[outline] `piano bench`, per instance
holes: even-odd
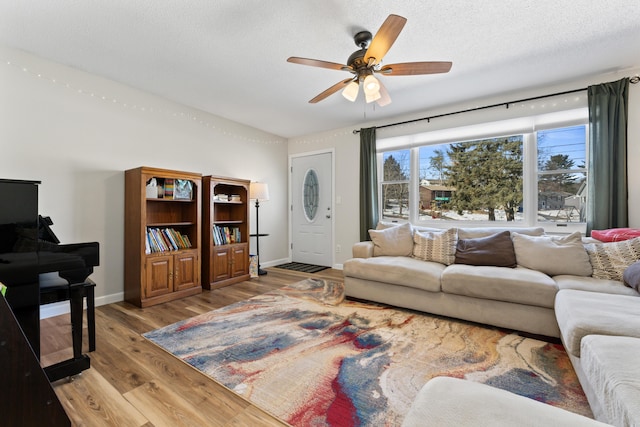
[[[71,309],[71,315],[72,333],[74,344],[74,353],[81,350],[82,332],[82,313],[74,315],[77,306],[82,310],[83,299],[86,299],[89,352],[95,351],[95,304],[94,291],[96,284],[92,280],[88,278],[82,283],[74,283],[70,284],[64,279],[60,277],[55,273],[40,274],[40,305],[43,305],[57,302],[70,301]]]

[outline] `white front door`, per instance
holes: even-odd
[[[332,153],[328,152],[292,158],[291,182],[292,218],[292,261],[297,262],[331,267],[333,262],[333,234]]]

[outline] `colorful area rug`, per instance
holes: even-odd
[[[592,416],[588,404],[563,347],[491,328],[395,308],[344,300],[342,283],[310,279],[272,292],[259,296],[144,334],[146,338],[267,411],[295,426],[399,426],[419,390],[433,376],[450,376],[484,383],[582,414]]]
[[[324,270],[329,268],[329,267],[310,264],[301,263],[295,262],[283,264],[274,267],[278,268],[308,273],[316,273]]]

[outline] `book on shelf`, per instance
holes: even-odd
[[[241,230],[237,227],[232,227],[220,226],[214,225],[212,229],[212,237],[215,245],[224,245],[234,243],[241,243]]]
[[[176,251],[178,250],[191,248],[191,243],[187,235],[180,232],[172,228],[166,228],[162,229],[149,227],[146,234],[145,251],[146,254],[154,253]]]
[[[174,193],[174,179],[172,178],[165,178],[164,183],[164,198],[169,199],[173,199]]]

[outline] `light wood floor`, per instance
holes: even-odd
[[[142,333],[254,296],[309,277],[343,280],[342,271],[330,269],[311,275],[270,268],[266,276],[212,291],[204,290],[202,294],[144,309],[123,302],[96,307],[96,351],[89,354],[91,359],[91,368],[70,380],[64,379],[52,384],[74,426],[285,426],[285,423],[269,415],[144,339]],[[72,354],[69,315],[61,315],[41,321],[42,364],[47,365],[68,358]],[[86,350],[86,330],[84,341]]]

